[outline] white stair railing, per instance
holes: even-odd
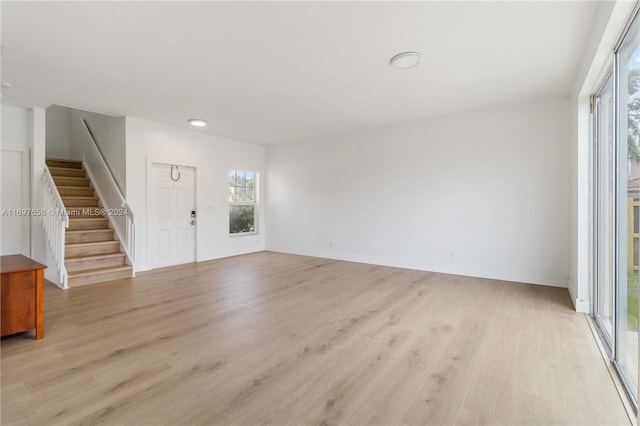
[[[83,151],[84,155],[84,166],[94,186],[96,193],[107,211],[107,215],[118,237],[125,252],[128,264],[133,265],[135,260],[135,218],[117,182],[102,153],[86,120],[81,120],[87,136]]]
[[[68,288],[68,274],[64,263],[65,241],[65,235],[66,229],[69,225],[69,220],[68,215],[53,178],[48,167],[45,167],[45,172],[43,177],[44,189],[44,204],[43,227],[45,238],[50,248],[57,273],[59,273],[59,285],[63,288]]]

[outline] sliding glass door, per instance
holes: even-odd
[[[636,15],[615,51],[614,65],[594,98],[594,132],[593,169],[594,207],[593,211],[594,293],[593,316],[609,354],[633,402],[637,407],[638,395],[639,335],[638,331],[640,254],[640,18]]]
[[[594,248],[596,259],[595,263],[594,276],[596,280],[594,314],[597,323],[608,351],[612,354],[614,330],[614,232],[615,172],[614,115],[613,76],[610,72],[595,100],[595,131],[594,158],[595,184],[596,188],[594,216],[595,232],[597,243]]]
[[[616,286],[615,350],[614,359],[629,392],[637,403],[638,387],[638,274],[640,267],[640,103],[640,22],[636,16],[616,53],[616,92],[618,115],[617,123],[618,171],[618,188],[617,241],[618,263]]]

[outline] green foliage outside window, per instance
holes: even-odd
[[[630,71],[628,82],[629,85],[628,90],[629,94],[628,109],[628,155],[629,159],[636,163],[640,163],[640,153],[639,149],[640,141],[640,68],[637,68]]]
[[[253,205],[232,205],[230,208],[230,220],[229,231],[231,234],[247,232],[254,232],[254,227],[255,209]]]

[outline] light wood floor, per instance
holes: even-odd
[[[45,295],[45,339],[35,342],[29,333],[2,338],[2,424],[107,424],[118,425],[233,424],[629,424],[628,419],[583,315],[573,312],[567,290],[265,252],[142,273],[136,278],[63,290],[48,285]]]

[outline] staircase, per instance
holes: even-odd
[[[109,219],[102,213],[100,201],[96,196],[90,181],[80,161],[61,159],[47,158],[46,162],[69,216],[69,226],[65,234],[65,242],[64,263],[68,273],[68,283],[70,287],[132,277],[132,267],[125,264],[125,253],[120,251],[120,243],[117,239],[113,229],[109,227]]]

